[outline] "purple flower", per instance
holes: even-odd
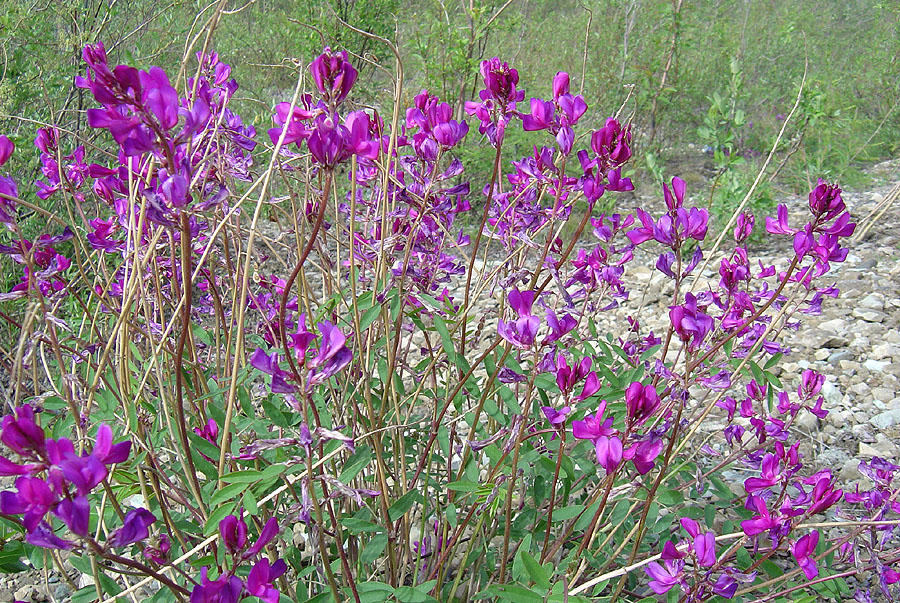
[[[569,75],[564,72],[558,72],[553,81],[553,102],[533,97],[530,102],[530,114],[523,115],[523,130],[528,131],[547,130],[555,137],[563,155],[567,155],[571,152],[574,141],[574,132],[572,128],[586,111],[587,106],[582,95],[569,95]]]
[[[117,444],[112,444],[112,430],[107,424],[101,424],[98,429],[95,443],[92,454],[97,456],[98,460],[106,465],[124,462],[129,456],[132,443],[129,441],[124,441]]]
[[[14,151],[15,147],[8,137],[4,135],[0,135],[0,166],[6,163]]]
[[[817,577],[819,573],[815,559],[812,556],[818,544],[819,539],[819,535],[818,531],[815,530],[801,537],[791,547],[791,552],[800,567],[803,571],[807,579],[811,580]]]
[[[57,502],[57,498],[51,490],[50,486],[44,481],[38,478],[22,476],[17,479],[15,485],[17,491],[6,491],[0,492],[0,512],[13,515],[24,514],[23,525],[28,532],[33,531],[38,524],[42,522],[46,514]]]
[[[592,133],[591,140],[591,148],[597,156],[598,165],[604,173],[610,168],[614,168],[623,164],[631,158],[631,130],[630,126],[623,127],[615,118],[608,118],[604,127]]]
[[[598,463],[610,474],[616,469],[623,459],[623,446],[621,441],[618,437],[618,431],[612,428],[613,417],[604,418],[606,402],[602,400],[595,415],[587,415],[584,420],[573,421],[572,428],[573,436],[578,439],[587,439],[593,442]]]
[[[44,430],[34,422],[34,412],[31,406],[27,404],[16,409],[15,415],[7,415],[2,418],[2,432],[0,432],[0,440],[9,448],[21,456],[28,458],[42,457],[46,455]]]
[[[515,321],[499,321],[497,329],[500,336],[514,346],[521,349],[527,348],[534,344],[541,319],[531,314],[534,297],[534,291],[520,291],[516,287],[508,295],[509,304],[518,317]]]
[[[291,111],[291,104],[287,102],[277,104],[274,119],[277,127],[267,130],[273,145],[277,143],[282,134],[282,131],[286,129],[283,145],[295,143],[299,143],[303,140],[308,139],[313,130],[308,129],[304,122],[314,117],[317,113],[295,106]]]
[[[245,522],[234,515],[229,515],[220,521],[219,526],[220,535],[227,551],[233,555],[241,551],[245,548],[247,540],[247,526]]]
[[[43,548],[68,550],[73,548],[74,544],[57,536],[46,522],[42,522],[27,534],[25,540],[30,544]]]
[[[524,99],[524,91],[515,90],[519,80],[518,72],[497,57],[482,61],[480,68],[485,87],[479,93],[480,102],[469,101],[465,102],[465,110],[467,114],[476,116],[480,120],[479,132],[486,135],[493,146],[497,146],[502,143],[506,128],[513,116],[517,116],[516,103]]]
[[[632,461],[635,468],[640,475],[644,475],[654,468],[655,464],[655,460],[662,451],[663,445],[662,439],[657,435],[651,435],[650,437],[634,444],[624,451],[623,458]]]
[[[656,594],[661,595],[667,592],[673,587],[681,582],[682,578],[684,564],[683,561],[671,560],[664,560],[665,568],[657,562],[651,562],[643,569],[652,580],[647,584]]]
[[[718,578],[713,586],[713,593],[724,598],[729,599],[733,598],[737,591],[738,583],[733,577],[723,573]]]
[[[809,207],[814,216],[823,218],[822,220],[827,221],[842,213],[846,208],[841,195],[842,191],[837,185],[829,184],[823,180],[819,179],[816,186],[809,194]]]
[[[279,368],[278,363],[278,355],[275,351],[271,356],[267,355],[261,348],[257,348],[251,356],[249,361],[251,366],[272,377],[271,384],[272,393],[281,393],[290,394],[296,392],[297,388],[287,381],[291,377],[289,373]]]
[[[280,594],[277,588],[273,587],[273,582],[286,572],[287,567],[284,561],[280,559],[270,566],[269,559],[263,558],[252,568],[247,579],[247,589],[250,595],[257,597],[267,603],[278,603]]]
[[[577,320],[567,313],[563,315],[561,320],[553,310],[547,307],[546,314],[547,324],[551,331],[549,335],[543,340],[542,344],[545,345],[556,341],[574,329],[577,324]]]
[[[541,408],[544,415],[553,427],[557,428],[562,425],[564,425],[568,414],[571,412],[572,408],[569,406],[564,406],[558,410],[551,407],[543,406]]]
[[[744,483],[745,490],[751,494],[773,486],[781,480],[780,462],[776,456],[770,453],[765,455],[761,464],[761,477],[756,477],[748,478]]]
[[[670,307],[669,316],[675,331],[684,342],[692,349],[696,350],[705,338],[714,328],[714,322],[713,318],[703,313],[698,309],[696,297],[690,293],[686,293],[683,305]]]
[[[671,182],[674,195],[674,199],[667,184],[663,183],[664,200],[669,211],[672,212],[682,207],[686,190],[686,183],[680,177],[673,177]]]
[[[171,549],[171,542],[167,534],[160,534],[157,540],[156,546],[146,546],[144,549],[145,556],[154,562],[161,565],[166,563]]]
[[[111,546],[116,547],[122,547],[142,541],[149,537],[149,526],[156,521],[156,517],[148,510],[141,508],[129,510],[123,521],[123,526],[114,532],[108,541]]]
[[[638,424],[642,423],[653,414],[660,405],[660,401],[655,387],[651,384],[644,386],[639,382],[634,382],[625,390],[625,396],[628,419]]]
[[[801,378],[801,384],[798,388],[798,394],[802,400],[809,400],[816,396],[823,387],[825,380],[825,375],[809,369],[803,371]]]
[[[316,370],[310,375],[309,385],[314,385],[323,382],[347,366],[352,359],[352,353],[346,346],[346,338],[337,327],[326,321],[318,323],[318,328],[322,336],[317,355],[309,363],[309,367]]]
[[[745,520],[741,522],[741,527],[745,534],[749,536],[756,535],[769,530],[779,525],[779,521],[772,517],[763,499],[755,495],[751,495],[746,505],[748,509],[754,510],[759,514],[749,520]]]
[[[316,120],[315,127],[307,141],[310,152],[316,162],[328,168],[332,168],[348,160],[353,155],[369,159],[374,159],[378,156],[379,146],[377,141],[370,140],[369,134],[370,124],[369,116],[364,111],[356,111],[347,115],[343,124],[338,124],[338,115],[328,116],[322,116]]]
[[[179,99],[177,93],[170,83],[167,75],[164,70],[153,65],[148,72],[140,71],[140,83],[143,88],[143,103],[155,116],[163,130],[167,131],[175,127],[178,122],[178,113]]]
[[[193,589],[190,596],[190,603],[236,603],[240,600],[243,588],[243,584],[240,578],[224,574],[214,581],[209,580],[208,575],[208,569],[204,566],[201,571],[201,581]]]
[[[590,370],[592,359],[586,356],[578,363],[570,368],[563,354],[559,354],[556,361],[556,382],[566,400],[570,398],[574,401],[581,401],[595,394],[601,388],[596,372]],[[571,396],[576,386],[583,378],[585,382],[581,392],[578,396]]]
[[[107,477],[108,471],[105,465],[93,454],[82,457],[76,456],[72,453],[66,455],[66,459],[57,463],[66,479],[74,486],[80,495],[87,495]]]
[[[349,61],[347,51],[333,53],[329,47],[325,47],[324,52],[311,63],[309,67],[315,84],[326,103],[333,109],[343,102],[349,93],[358,76],[358,72]]]
[[[755,222],[754,214],[744,212],[738,215],[736,226],[733,233],[735,241],[740,244],[747,240],[751,235]]]
[[[87,536],[89,527],[90,507],[88,500],[85,496],[77,496],[73,499],[65,498],[61,500],[54,511],[54,514],[62,520],[73,533],[83,537]]]
[[[277,520],[274,518],[270,518],[262,529],[258,538],[254,545],[244,553],[243,558],[246,559],[254,556],[261,552],[277,535],[279,531]]]

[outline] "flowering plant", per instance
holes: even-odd
[[[91,159],[85,145],[55,126],[37,132],[41,177],[28,192],[9,176],[0,177],[0,217],[8,237],[0,251],[22,271],[21,281],[0,296],[9,307],[0,316],[20,327],[12,371],[12,402],[2,423],[0,473],[10,478],[0,496],[5,552],[64,571],[68,563],[92,579],[78,596],[106,602],[143,590],[147,601],[221,602],[262,601],[610,600],[662,597],[682,601],[774,597],[807,588],[842,597],[853,575],[863,601],[875,587],[890,597],[896,587],[897,466],[882,458],[860,465],[870,486],[846,491],[828,468],[817,467],[795,435],[798,417],[824,418],[823,374],[778,375],[777,361],[790,350],[782,335],[839,293],[827,280],[833,264],[844,261],[854,224],[836,185],[821,180],[808,197],[809,219],[801,226],[782,204],[773,218],[739,214],[728,248],[708,241],[709,217],[679,177],[662,186],[660,209],[602,214],[596,201],[635,189],[628,168],[635,131],[612,116],[598,121],[562,71],[552,79],[550,99],[526,98],[518,71],[496,57],[481,63],[482,91],[464,107],[472,126],[427,90],[387,118],[373,110],[348,110],[358,70],[347,53],[327,49],[310,63],[290,99],[275,105],[266,138],[230,108],[238,85],[216,53],[198,53],[191,77],[173,79],[160,67],[111,66],[102,43],[84,48],[85,73],[76,83],[93,97],[87,124],[102,131],[114,152]],[[639,320],[630,296],[634,263],[650,264],[671,285],[658,316]],[[484,139],[496,152],[491,181],[472,188],[457,151]],[[789,237],[791,253],[780,263],[754,262],[746,242],[758,221],[772,237]],[[520,126],[535,137],[531,155],[504,163],[504,134]],[[47,232],[26,240],[21,225],[25,208],[47,216]],[[29,196],[61,198],[79,208],[66,221]],[[263,209],[289,218],[276,237],[262,228]],[[474,206],[482,213],[470,233],[456,219]],[[0,167],[15,150],[9,139],[0,136]]]

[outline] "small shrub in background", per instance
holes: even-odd
[[[846,578],[855,577],[860,600],[895,590],[896,466],[880,458],[860,465],[869,487],[845,493],[833,474],[801,455],[794,425],[804,413],[823,418],[822,375],[808,370],[784,384],[773,370],[786,350],[780,336],[838,293],[827,278],[854,227],[836,186],[822,181],[810,193],[806,223],[793,223],[782,205],[774,216],[737,215],[727,249],[708,245],[708,209],[685,206],[686,183],[677,177],[662,186],[664,213],[604,214],[597,207],[634,186],[622,170],[632,158],[632,127],[610,118],[593,132],[580,125],[589,108],[562,71],[553,78],[548,98],[527,98],[517,70],[496,58],[481,63],[482,88],[460,120],[448,105],[425,90],[390,115],[350,109],[357,72],[344,53],[326,49],[299,78],[294,95],[274,108],[274,126],[261,136],[230,108],[238,85],[216,53],[198,54],[183,85],[161,70],[109,65],[102,43],[84,47],[85,74],[77,83],[95,100],[86,117],[91,128],[116,143],[109,155],[50,126],[36,133],[42,176],[32,185],[0,178],[0,220],[5,225],[4,260],[22,276],[2,294],[4,319],[21,333],[7,351],[9,405],[0,436],[6,448],[0,471],[11,479],[1,497],[4,571],[71,565],[94,580],[72,596],[76,601],[112,601],[134,594],[150,601],[464,601],[690,600],[852,596]],[[656,331],[630,317],[610,330],[602,318],[627,300],[636,249],[647,249],[673,289]],[[743,244],[754,231],[792,240],[793,253],[772,266],[751,259]],[[461,149],[487,143],[493,156],[487,181],[468,182]],[[511,136],[532,136],[533,151],[515,160],[504,154]],[[46,218],[46,232],[26,238],[18,225],[29,211]],[[292,231],[271,234],[260,219],[264,209],[285,219]],[[49,213],[34,199],[60,199],[66,214]],[[0,165],[14,152],[9,139],[1,138]],[[737,483],[725,473],[736,466],[747,476]]]

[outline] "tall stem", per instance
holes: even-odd
[[[278,327],[285,355],[292,373],[297,380],[301,380],[299,372],[288,345],[287,333],[285,325],[286,308],[293,284],[300,272],[314,244],[323,223],[333,178],[333,173],[331,169],[326,169],[322,198],[316,220],[303,251],[300,255],[292,272],[285,284],[279,310]],[[316,426],[321,426],[317,410],[314,403],[310,402],[309,406],[315,418]]]
[[[175,358],[176,398],[175,418],[183,453],[186,458],[188,467],[188,481],[201,513],[205,516],[202,493],[197,478],[190,445],[188,440],[186,420],[184,409],[183,359],[185,346],[191,327],[192,283],[191,275],[192,253],[190,241],[190,224],[187,212],[181,212],[181,259],[182,293],[184,301],[182,308],[182,329],[178,342]]]

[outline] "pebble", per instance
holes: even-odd
[[[841,361],[852,360],[854,356],[853,352],[847,349],[841,349],[841,350],[828,354],[827,360],[830,364],[835,365],[839,365]]]
[[[879,429],[884,430],[895,425],[900,424],[900,409],[896,409],[894,410],[889,410],[878,414],[872,417],[869,421],[871,424]]]
[[[880,361],[871,359],[869,359],[864,362],[863,366],[868,370],[874,372],[882,372],[889,363],[884,361]]]
[[[885,320],[886,316],[884,312],[877,310],[858,307],[853,309],[852,314],[853,317],[858,318],[864,321],[872,323],[881,323]]]
[[[876,360],[881,360],[900,356],[900,346],[889,343],[882,343],[872,347],[869,357]]]
[[[884,311],[884,296],[879,293],[871,293],[859,301],[858,307],[878,311]]]

